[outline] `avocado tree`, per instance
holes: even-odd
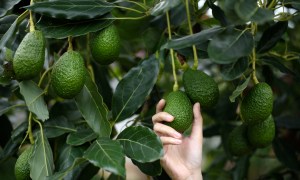
[[[300,179],[300,162],[299,158],[300,146],[300,33],[300,4],[298,0],[171,0],[123,0],[115,1],[93,0],[11,0],[1,2],[0,15],[0,173],[1,179],[15,179],[15,167],[17,159],[22,152],[30,149],[31,153],[26,153],[25,164],[29,170],[16,173],[18,178],[45,179],[83,179],[100,178],[104,171],[110,172],[109,179],[126,179],[125,157],[129,158],[146,175],[159,178],[162,172],[159,160],[163,155],[163,147],[159,138],[152,129],[152,117],[155,113],[155,106],[160,99],[166,97],[170,92],[179,90],[193,92],[216,82],[212,94],[200,99],[205,104],[212,95],[215,102],[201,109],[204,120],[203,134],[206,139],[204,147],[203,174],[204,179],[274,179]],[[205,80],[184,80],[183,74],[192,70],[203,75]],[[248,122],[260,119],[261,124],[252,124]],[[253,93],[257,85],[266,87]],[[258,146],[252,146],[257,142]]]

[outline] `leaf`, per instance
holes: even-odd
[[[248,56],[252,51],[254,44],[253,35],[252,37],[251,33],[245,30],[243,31],[235,30],[231,30],[227,30],[222,32],[215,36],[210,42],[208,46],[208,54],[211,60],[214,62],[222,64],[227,64],[235,62],[238,58],[246,56]]]
[[[132,115],[144,102],[146,98],[150,93],[157,79],[158,74],[159,70],[158,60],[152,56],[149,59],[145,60],[138,66],[131,69],[123,78],[119,83],[116,88],[115,92],[113,96],[112,105],[112,113],[113,119],[117,122],[124,120]]]
[[[199,44],[203,43],[224,30],[224,28],[220,27],[214,27],[216,28],[212,28],[205,30],[203,30],[198,33],[192,34],[194,35],[189,35],[179,38],[170,40],[165,44],[161,47],[161,51],[163,49],[172,49],[170,48],[177,49],[182,49],[187,47],[191,47],[193,45]]]
[[[54,162],[53,157],[52,150],[48,141],[48,140],[43,132],[44,131],[38,131],[36,134],[35,139],[34,150],[32,155],[29,161],[31,171],[30,172],[30,177],[34,180],[43,180],[47,178],[45,177],[52,175],[54,171]]]
[[[300,2],[297,0],[285,0],[284,3],[286,5],[290,4],[290,6],[291,4],[293,8],[294,7],[296,9],[300,10]]]
[[[258,0],[238,0],[235,4],[235,6],[234,7],[236,12],[239,17],[240,18],[246,21],[250,21],[249,20],[256,12],[258,8],[257,1]]]
[[[224,65],[223,64],[221,74],[224,80],[230,81],[238,78],[247,70],[248,66],[248,58],[246,57],[242,57],[237,61],[233,63]]]
[[[239,158],[235,167],[236,167],[234,171],[233,172],[233,179],[236,180],[247,179],[248,171],[250,164],[250,158],[251,156],[247,155],[249,156],[243,156],[240,158]]]
[[[162,15],[163,14],[175,7],[179,5],[182,2],[179,0],[171,0],[173,1],[167,0],[160,0],[160,2],[155,5],[151,10],[150,14],[154,16]]]
[[[15,169],[16,158],[12,157],[9,158],[9,159],[2,163],[0,163],[0,169],[1,179],[9,180],[13,180],[17,179],[15,177],[15,173],[14,169]]]
[[[235,102],[235,100],[244,90],[248,85],[250,80],[250,75],[246,80],[235,89],[232,94],[229,98],[231,102]]]
[[[75,159],[72,165],[67,168],[64,169],[64,170],[57,172],[52,175],[47,177],[46,179],[48,180],[52,180],[65,179],[66,176],[76,168],[81,165],[85,162],[86,162],[86,160],[82,158],[79,158]]]
[[[27,132],[28,126],[28,122],[23,122],[14,129],[11,134],[11,138],[13,142],[17,143],[22,141],[24,137],[26,130]]]
[[[1,99],[0,100],[0,116],[1,116],[10,110],[14,108],[14,106],[10,106],[12,105],[7,101],[9,100]]]
[[[0,19],[0,25],[1,23],[0,30],[0,38],[2,38],[2,37],[5,33],[10,27],[13,23],[18,17],[17,15],[10,15],[6,16]]]
[[[108,111],[106,106],[103,101],[102,97],[99,93],[97,87],[92,80],[87,71],[86,74],[86,81],[81,91],[75,98],[76,103],[78,108],[82,114],[82,115],[88,124],[93,130],[96,133],[101,137],[109,137],[111,132],[111,126],[108,120]]]
[[[11,0],[7,1],[1,1],[0,13],[0,17],[4,16],[6,13],[14,7],[14,5],[18,4],[21,0]]]
[[[99,18],[95,19],[87,20],[81,20],[79,21],[56,19],[43,16],[40,21],[36,24],[37,28],[41,30],[44,34],[46,38],[53,38],[60,39],[65,38],[69,36],[74,36],[72,37],[80,36],[84,35],[90,32],[94,32],[99,31],[107,27],[112,24],[113,20],[109,19]],[[107,18],[110,16],[105,16],[105,18]]]
[[[293,170],[298,171],[300,170],[300,164],[298,160],[297,159],[297,153],[295,149],[288,143],[288,141],[279,138],[275,138],[273,141],[273,148],[276,156],[278,160],[284,164],[284,165]]]
[[[43,98],[44,91],[37,86],[37,84],[32,81],[23,81],[19,84],[20,90],[20,92],[23,96],[28,107],[29,111],[30,111],[36,115],[38,119],[44,121],[49,118],[49,114],[46,103],[45,102]]]
[[[93,130],[89,129],[80,129],[76,132],[75,133],[71,133],[68,135],[66,143],[74,146],[78,146],[90,141],[91,141],[97,138],[98,136]]]
[[[281,60],[275,57],[266,57],[266,56],[261,58],[263,63],[269,65],[270,65],[275,68],[279,70],[280,72],[289,74],[293,76],[297,76],[298,75],[283,64],[285,63]]]
[[[61,0],[57,1],[41,2],[34,3],[34,4],[30,6],[26,6],[25,8],[30,10],[36,13],[54,18],[63,19],[77,20],[88,19],[92,19],[103,15],[110,12],[113,9],[114,5],[110,3],[103,1],[98,1],[84,0],[86,1],[80,0],[73,1],[67,0]]]
[[[118,136],[117,139],[123,147],[126,155],[130,158],[142,163],[148,162],[152,162],[156,160],[157,160],[163,156],[163,149],[162,144],[159,138],[153,131],[146,127],[140,126],[131,126],[122,131]]]
[[[275,46],[277,42],[281,39],[282,35],[286,32],[288,25],[288,21],[280,21],[270,27],[264,31],[262,36],[257,46],[257,51],[258,53],[262,53],[266,52]]]
[[[258,8],[256,12],[250,19],[250,20],[259,24],[263,24],[269,21],[272,21],[274,17],[274,12],[272,10],[263,8]]]
[[[212,1],[213,0],[207,0],[207,5],[208,3],[209,8],[211,8],[212,12],[214,18],[218,20],[221,24],[223,26],[227,26],[228,24],[228,20],[226,18],[224,11],[219,7],[215,5]]]
[[[57,137],[63,134],[70,132],[76,132],[76,129],[74,124],[66,119],[65,117],[61,116],[59,117],[51,118],[44,123],[45,133],[45,134],[48,138],[52,138]]]
[[[125,156],[123,152],[122,146],[116,141],[112,140],[108,138],[99,138],[86,150],[84,154],[84,158],[88,159],[91,163],[98,167],[102,168],[113,173],[121,176],[125,178]]]
[[[160,164],[160,160],[158,160],[153,162],[143,163],[137,162],[139,161],[132,160],[133,164],[137,166],[142,172],[150,176],[159,176],[162,172],[162,168]]]

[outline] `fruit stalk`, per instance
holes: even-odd
[[[32,131],[32,114],[30,111],[28,119],[28,132],[27,132],[29,136],[30,143],[33,144],[34,144],[34,139]]]
[[[254,83],[256,84],[260,83],[259,82],[256,76],[256,50],[254,46],[252,50],[252,55],[251,60],[253,72],[252,73],[252,78]],[[257,29],[257,24],[252,22],[251,25],[251,32],[253,35],[253,37],[256,33]]]
[[[68,42],[69,46],[68,47],[68,51],[69,51],[73,50],[72,39],[72,37],[70,36],[68,36]]]
[[[29,21],[30,23],[30,32],[36,31],[35,30],[33,19],[32,11],[29,11],[30,17]],[[30,3],[31,6],[34,2],[32,1],[34,0],[31,0]]]
[[[178,86],[177,78],[176,73],[175,62],[174,55],[174,51],[171,47],[170,52],[172,63],[172,67],[174,80],[173,91],[177,91],[179,87]],[[171,32],[170,22],[169,11],[167,11],[166,14],[167,20],[168,32],[169,40],[171,40],[172,39]]]
[[[188,0],[185,0],[185,2],[187,17],[189,29],[191,36],[193,33],[192,27],[191,23],[190,12]],[[194,62],[193,68],[194,70],[198,68],[198,57],[196,47],[195,45],[192,46],[193,50]]]

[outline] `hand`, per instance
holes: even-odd
[[[201,168],[202,156],[202,147],[203,137],[202,128],[203,120],[200,111],[200,103],[195,103],[193,107],[194,119],[191,135],[189,137],[185,137],[181,134],[172,128],[162,123],[164,121],[169,122],[173,121],[174,117],[167,113],[161,111],[165,105],[165,100],[161,99],[157,105],[156,110],[156,114],[152,118],[155,133],[159,136],[163,144],[164,151],[164,155],[161,160],[161,165],[172,179],[176,179],[180,180],[189,179],[201,180],[202,178]]]

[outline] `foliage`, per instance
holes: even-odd
[[[31,179],[90,179],[101,169],[112,172],[110,179],[126,178],[125,156],[129,157],[140,170],[150,176],[159,176],[162,170],[158,160],[163,156],[162,142],[153,131],[151,118],[155,112],[155,106],[158,101],[172,91],[174,81],[172,65],[173,58],[180,63],[184,62],[209,74],[218,84],[220,95],[217,105],[212,109],[203,109],[204,123],[204,136],[208,138],[215,137],[222,141],[216,148],[206,149],[203,173],[204,179],[215,179],[220,176],[224,179],[270,179],[274,177],[284,179],[299,179],[300,163],[299,159],[300,145],[300,116],[299,112],[300,86],[300,5],[298,0],[206,0],[201,7],[198,0],[188,0],[190,11],[186,12],[185,0],[114,1],[92,0],[37,0],[31,5],[29,1],[11,0],[0,4],[0,138],[0,176],[4,179],[14,178],[13,172],[6,169],[13,169],[18,153],[18,148],[30,143],[34,144],[34,154],[30,160]],[[234,157],[229,154],[226,142],[229,134],[234,128],[242,123],[239,113],[239,106],[243,97],[254,84],[256,80],[267,83],[272,87],[274,98],[273,115],[276,127],[276,134],[272,145],[241,157]],[[80,93],[70,100],[60,98],[52,91],[50,74],[53,65],[66,50],[72,35],[73,49],[81,53],[85,60],[86,70],[86,81]],[[44,68],[40,75],[30,80],[18,82],[14,76],[12,61],[14,53],[28,31],[29,11],[33,14],[34,27],[43,32],[46,38],[46,52]],[[91,55],[89,45],[93,33],[102,30],[112,24],[117,27],[121,40],[121,52],[118,59],[111,65],[101,66],[94,61]],[[182,70],[177,70],[178,84],[182,88]],[[116,124],[127,124],[123,131],[116,130]],[[7,120],[13,123],[13,132],[10,124]]]

